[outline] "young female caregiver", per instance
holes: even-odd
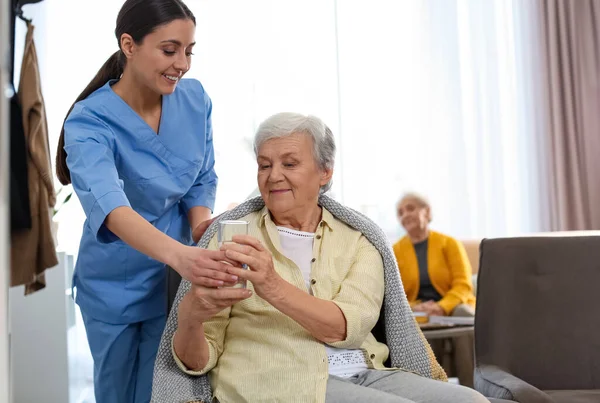
[[[197,237],[204,230],[214,204],[217,182],[215,173],[210,99],[198,81],[181,77],[189,70],[195,33],[195,17],[181,0],[126,0],[118,16],[116,32],[120,50],[111,56],[77,100],[66,118],[58,147],[57,174],[63,184],[72,183],[87,216],[74,275],[77,302],[81,309],[93,358],[96,401],[100,403],[149,402],[154,363],[166,316],[165,264],[170,266],[195,284],[212,287],[235,281],[226,271],[224,252],[203,250],[192,246],[191,228]]]

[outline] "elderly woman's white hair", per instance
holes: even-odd
[[[414,192],[407,192],[402,195],[400,199],[398,200],[397,205],[398,206],[404,201],[408,199],[414,200],[419,205],[422,207],[431,208],[431,205],[429,201],[424,195]]]
[[[428,219],[430,223],[432,220],[431,205],[428,199],[424,195],[414,192],[405,192],[402,196],[398,201],[396,207],[399,208],[403,201],[408,200],[412,200],[416,202],[420,207],[428,208]]]
[[[283,137],[298,133],[303,133],[309,135],[313,140],[313,154],[319,168],[324,170],[329,169],[333,169],[335,160],[336,147],[334,137],[330,129],[326,126],[322,120],[314,116],[288,112],[283,112],[271,116],[261,123],[255,135],[254,142],[254,151],[257,156],[258,151],[262,144],[270,139]],[[320,193],[326,193],[332,186],[331,180],[320,188]]]

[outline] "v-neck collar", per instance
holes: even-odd
[[[168,97],[169,96],[161,95],[161,112],[159,124],[157,132],[145,121],[141,115],[140,115],[112,89],[112,85],[119,81],[115,79],[107,82],[106,86],[108,90],[114,97],[118,99],[121,104],[131,113],[129,114],[135,115],[140,122],[155,136],[160,136],[163,131],[165,113]]]

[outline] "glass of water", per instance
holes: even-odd
[[[248,222],[240,220],[223,220],[218,223],[217,236],[218,243],[219,249],[223,244],[230,243],[234,243],[232,239],[235,235],[248,235]],[[239,278],[237,283],[230,287],[237,288],[246,288],[246,280]],[[243,264],[243,269],[248,269],[248,265]]]

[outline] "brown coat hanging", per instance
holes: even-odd
[[[13,231],[11,235],[11,286],[25,285],[25,294],[30,294],[45,287],[45,270],[58,264],[51,224],[52,211],[56,201],[52,177],[46,115],[42,93],[37,55],[33,38],[34,26],[28,22],[23,60],[21,70],[18,94],[23,113],[23,122],[27,152],[28,178],[32,224],[31,229]]]

